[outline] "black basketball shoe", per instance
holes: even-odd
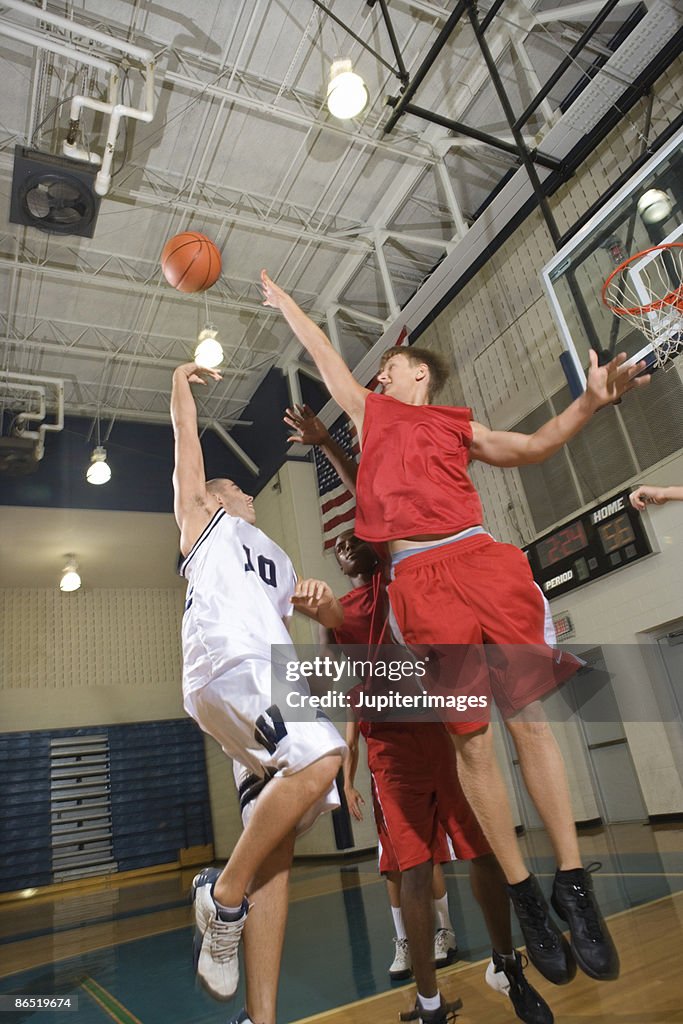
[[[528,958],[545,978],[555,984],[561,985],[570,982],[576,974],[576,964],[569,944],[551,917],[546,900],[534,875],[530,874],[523,882],[506,886],[517,915],[525,941]]]
[[[508,996],[518,1018],[528,1024],[553,1024],[555,1018],[550,1008],[540,995],[530,984],[524,974],[524,968],[527,958],[515,950],[511,956],[503,956],[492,950],[492,959],[486,970],[486,982],[493,989]]]
[[[596,901],[592,885],[591,872],[602,866],[598,862],[583,868],[556,872],[551,900],[553,907],[560,918],[568,924],[570,931],[571,949],[579,966],[589,977],[599,981],[616,980],[619,975],[620,967],[618,954]]]

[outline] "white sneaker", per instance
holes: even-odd
[[[412,973],[412,963],[409,949],[407,939],[402,939],[394,938],[395,950],[395,954],[394,959],[389,968],[389,974],[392,980],[400,980],[408,978]]]
[[[441,928],[436,933],[434,943],[434,961],[437,968],[451,963],[456,958],[457,950],[457,944],[453,929]]]
[[[229,1000],[237,989],[239,978],[239,968],[238,949],[248,910],[248,902],[243,900],[243,915],[236,920],[226,921],[219,918],[213,895],[213,886],[220,873],[219,869],[205,869],[196,876],[192,884],[192,897],[195,912],[194,963],[197,975],[204,986],[217,1000]]]
[[[486,969],[485,978],[486,984],[490,986],[496,992],[509,996],[510,984],[509,980],[503,970],[496,970],[496,966],[491,959]]]

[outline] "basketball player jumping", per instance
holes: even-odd
[[[571,948],[553,921],[538,882],[525,865],[514,832],[512,816],[488,726],[462,733],[452,726],[461,785],[504,872],[532,962],[550,980],[561,985],[571,980],[578,965],[595,980],[615,979],[619,970],[618,957],[595,899],[590,878],[581,863],[562,754],[534,698],[548,691],[553,657],[548,647],[544,665],[545,606],[523,553],[511,545],[497,543],[483,530],[481,501],[466,471],[472,459],[503,468],[544,461],[576,435],[598,409],[619,399],[627,391],[646,382],[643,363],[626,368],[623,353],[601,368],[593,352],[585,394],[531,435],[489,429],[471,420],[471,410],[429,404],[448,373],[431,351],[399,348],[386,351],[378,379],[385,393],[376,395],[358,383],[325,334],[264,271],[262,277],[264,304],[280,310],[299,341],[312,356],[331,395],[354,422],[363,448],[357,486],[356,535],[371,542],[388,542],[395,564],[388,595],[403,639],[413,645],[463,645],[466,649],[494,643],[503,654],[517,649],[520,669],[499,674],[506,684],[494,693],[515,743],[526,786],[550,836],[558,863],[552,894],[553,907],[570,928]]]
[[[333,784],[346,746],[334,726],[323,719],[287,724],[271,699],[271,645],[290,643],[285,623],[293,606],[333,629],[344,615],[326,583],[313,580],[297,581],[291,562],[279,547],[256,527],[253,500],[228,479],[206,481],[191,383],[205,384],[204,375],[220,380],[217,371],[202,370],[192,363],[178,367],[173,376],[171,414],[175,438],[174,510],[181,533],[182,573],[189,582],[182,627],[184,708],[246,771],[241,789],[259,784],[261,790],[225,868],[203,870],[192,883],[196,925],[195,960],[198,976],[207,989],[220,1000],[232,997],[238,984],[238,947],[252,898],[264,904],[268,940],[259,953],[270,965],[270,986],[249,986],[249,959],[247,955],[247,990],[259,1008],[247,1005],[248,1019],[257,1024],[275,1024],[274,1000],[286,914],[286,875],[293,852],[294,835],[324,811],[339,805]],[[263,936],[264,913],[254,913],[255,924]],[[267,894],[276,892],[275,905],[265,908]]]
[[[553,1024],[553,1012],[524,975],[524,959],[513,945],[509,899],[504,890],[505,878],[463,794],[458,780],[455,753],[443,723],[418,720],[365,722],[352,719],[347,724],[346,740],[350,750],[344,766],[346,798],[354,817],[361,818],[354,784],[360,732],[366,739],[372,783],[373,806],[380,844],[380,870],[401,894],[408,958],[402,962],[413,969],[418,992],[416,1008],[401,1019],[438,1023],[459,1007],[443,1000],[433,1014],[424,1008],[424,993],[438,988],[434,968],[439,966],[440,936],[456,945],[451,924],[441,921],[432,956],[430,940],[438,904],[430,899],[435,864],[455,858],[469,862],[471,888],[483,914],[493,951],[485,975],[488,986],[510,998],[517,1017],[527,1024]],[[321,643],[363,649],[361,657],[370,661],[384,653],[379,645],[391,643],[384,576],[373,549],[349,530],[336,537],[335,554],[339,566],[354,588],[339,599],[344,611],[344,623],[333,630],[320,626]],[[293,440],[320,447],[349,488],[356,493],[357,465],[333,440],[320,420],[306,406],[287,410],[285,422],[295,430]]]

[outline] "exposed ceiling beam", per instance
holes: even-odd
[[[99,349],[89,346],[63,344],[58,342],[45,340],[38,338],[5,336],[0,338],[0,345],[14,345],[19,350],[37,350],[65,356],[70,355],[106,363],[119,363],[125,365],[137,365],[162,369],[175,370],[179,364],[178,360],[161,357],[148,356],[143,354],[105,349]],[[251,375],[248,370],[234,370],[230,369],[230,376],[245,378]]]
[[[533,17],[538,24],[543,24],[564,21],[580,20],[593,17],[604,7],[604,0],[586,0],[588,2],[566,3],[559,7],[534,12]],[[631,7],[636,6],[643,0],[619,0],[618,7]]]
[[[367,147],[378,152],[385,152],[402,159],[425,164],[433,163],[435,158],[421,139],[417,139],[413,133],[397,136],[395,142],[391,143],[376,137],[362,129],[348,130],[329,120],[321,120],[320,105],[309,114],[302,114],[224,87],[217,84],[177,72],[167,71],[163,80],[188,90],[226,99],[237,107],[259,112],[271,119],[343,137],[351,144]],[[323,113],[322,117],[332,117]]]

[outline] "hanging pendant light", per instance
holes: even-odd
[[[86,478],[88,483],[95,485],[101,485],[108,482],[111,477],[111,469],[106,460],[107,454],[106,449],[102,446],[98,445],[94,449],[91,456],[91,461],[86,472]]]
[[[351,60],[338,59],[332,63],[327,93],[327,105],[330,112],[334,117],[344,120],[357,116],[365,107],[368,101],[368,91],[362,78],[353,71]]]

